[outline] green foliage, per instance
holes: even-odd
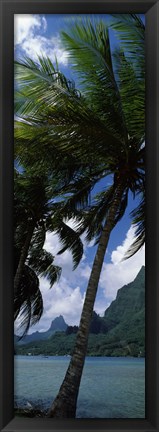
[[[144,215],[141,210],[144,186],[144,148],[141,149],[145,135],[145,78],[144,57],[145,31],[143,23],[137,15],[131,14],[122,15],[112,18],[111,28],[119,35],[121,45],[113,51],[110,44],[109,29],[102,20],[92,21],[87,17],[69,24],[67,31],[61,35],[64,46],[69,52],[70,61],[81,83],[81,92],[77,91],[73,82],[67,79],[60,71],[57,63],[53,65],[49,58],[39,57],[38,64],[27,58],[22,62],[16,62],[15,73],[19,88],[15,98],[15,110],[21,121],[15,123],[15,153],[22,163],[32,163],[36,170],[46,170],[51,176],[57,166],[57,172],[64,174],[63,185],[67,186],[65,190],[65,203],[63,207],[63,216],[72,218],[73,212],[80,220],[78,209],[84,209],[79,230],[86,232],[88,241],[94,237],[98,243],[101,231],[109,210],[115,198],[116,187],[120,178],[124,179],[125,185],[120,207],[117,212],[115,223],[119,221],[126,209],[129,190],[135,195],[139,193],[141,198],[141,204],[133,217],[135,225],[143,222],[139,233],[137,229],[138,239],[132,253],[142,246],[144,239]],[[112,174],[112,186],[103,192],[101,199],[93,200],[90,206],[90,196],[93,186],[102,178]],[[81,255],[74,248],[73,253],[78,260]],[[134,45],[137,52],[138,56],[134,55]],[[60,228],[59,233],[64,233]]]
[[[93,334],[106,333],[107,331],[107,327],[104,320],[94,311],[93,310],[93,314],[90,326],[90,333]]]
[[[80,92],[76,89],[75,85],[60,72],[57,61],[55,67],[49,58],[39,57],[37,63],[27,58],[22,62],[15,62],[15,77],[17,81],[17,90],[15,94],[15,160],[24,168],[23,183],[25,194],[22,189],[19,191],[21,198],[18,203],[18,212],[14,212],[18,228],[16,232],[16,245],[19,252],[25,240],[28,219],[34,220],[35,228],[28,255],[27,265],[38,275],[48,277],[51,287],[60,275],[60,269],[53,264],[53,257],[43,250],[46,231],[57,232],[62,243],[61,253],[69,248],[72,252],[75,269],[82,256],[83,248],[79,235],[85,232],[88,242],[94,237],[97,244],[116,197],[116,190],[122,181],[123,193],[113,222],[115,226],[123,216],[127,206],[129,191],[135,196],[139,194],[140,204],[131,214],[132,220],[136,227],[137,240],[128,253],[128,256],[134,253],[142,246],[144,241],[145,171],[144,147],[145,131],[145,72],[144,59],[145,29],[139,17],[133,14],[115,16],[110,27],[117,33],[121,43],[113,52],[111,48],[108,28],[102,20],[94,22],[86,18],[69,26],[67,33],[62,34],[63,44],[69,52],[71,62],[80,80]],[[102,332],[113,330],[119,319],[117,315],[113,318],[105,317]],[[92,198],[92,189],[102,177],[106,180],[105,190],[98,196]],[[78,223],[78,232],[74,232],[66,223],[70,218],[75,218]],[[100,327],[100,319],[95,317],[92,327],[95,334]],[[111,175],[112,184],[108,187],[106,177]],[[25,169],[28,175],[25,179]]]
[[[25,264],[23,270],[22,276],[17,295],[14,296],[14,320],[20,315],[21,321],[20,327],[22,327],[24,331],[23,330],[23,335],[28,332],[29,327],[37,323],[40,319],[42,315],[43,311],[43,301],[40,289],[39,288],[39,280],[36,274],[32,268]],[[15,251],[14,261],[16,264],[17,255],[15,247],[14,251]]]
[[[65,335],[76,334],[78,331],[78,326],[68,326],[65,333],[67,334]]]

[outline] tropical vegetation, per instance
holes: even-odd
[[[48,58],[39,58],[39,65],[29,59],[15,65],[18,82],[18,88],[15,100],[16,115],[20,117],[20,121],[16,121],[15,134],[15,154],[19,162],[25,166],[32,165],[37,173],[44,171],[50,181],[54,174],[62,173],[62,187],[58,195],[59,197],[53,217],[57,220],[59,213],[62,221],[75,217],[77,224],[76,236],[86,233],[87,241],[95,239],[97,250],[87,288],[81,318],[71,359],[65,378],[48,414],[51,417],[75,417],[77,399],[87,348],[91,320],[102,266],[111,233],[125,212],[130,194],[139,196],[140,204],[132,213],[132,219],[137,227],[136,232],[137,238],[127,255],[135,253],[144,243],[145,162],[145,106],[144,25],[139,16],[131,14],[115,17],[111,27],[119,35],[120,43],[115,49],[111,49],[109,30],[104,21],[93,22],[87,18],[70,26],[67,33],[62,33],[62,41],[70,55],[70,60],[80,84],[80,91],[76,90],[74,85],[61,74],[56,64],[56,69]],[[91,192],[100,179],[105,179],[105,189],[90,199]]]

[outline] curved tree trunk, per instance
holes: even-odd
[[[31,241],[35,226],[35,222],[34,224],[33,222],[29,224],[26,239],[23,247],[21,253],[17,269],[14,279],[14,296],[16,296],[17,295],[19,286],[23,271],[23,268],[28,255],[28,251],[30,246]]]
[[[112,207],[110,209],[106,222],[101,235],[88,284],[80,322],[79,329],[77,334],[76,341],[72,357],[63,382],[57,396],[48,412],[48,417],[70,418],[74,418],[76,414],[76,406],[79,389],[88,343],[89,330],[96,296],[98,285],[103,262],[111,231],[115,225],[115,219],[121,200],[123,193],[123,186],[121,183],[117,188]]]

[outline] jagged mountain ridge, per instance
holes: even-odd
[[[64,331],[67,329],[67,325],[62,315],[59,315],[61,316],[55,318],[51,323],[50,327],[47,331],[43,332],[39,332],[37,331],[32,333],[32,334],[24,336],[24,338],[20,340],[19,340],[18,336],[15,335],[15,342],[22,345],[23,344],[27,344],[34,341],[45,340],[49,339],[55,332],[60,331]]]

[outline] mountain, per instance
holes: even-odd
[[[19,340],[18,336],[15,335],[14,339],[16,344],[17,343],[19,344],[17,345],[22,345],[27,344],[31,342],[50,339],[49,338],[56,332],[61,331],[66,331],[67,327],[68,327],[63,317],[63,316],[59,315],[61,316],[55,318],[52,322],[50,327],[47,331],[43,332],[40,332],[36,331],[29,335],[27,335],[22,339],[19,341],[17,340]]]
[[[62,315],[59,315],[61,316],[55,318],[52,322],[50,328],[47,333],[49,332],[53,333],[51,332],[60,331],[65,331],[67,329],[67,325]]]
[[[118,348],[120,347],[121,353],[125,349],[131,352],[131,351],[135,352],[139,349],[143,353],[145,349],[145,267],[143,266],[140,270],[134,281],[125,286],[118,290],[116,298],[105,312],[104,317],[104,321],[107,328],[107,338],[111,341],[116,341]]]
[[[108,309],[105,311],[104,318],[105,323],[108,330],[110,331],[118,326],[123,327],[124,323],[124,332],[132,326],[132,322],[138,321],[138,317],[144,313],[145,309],[145,267],[143,266],[140,270],[136,277],[134,281],[124,286],[118,290],[116,299],[112,302]]]
[[[94,311],[90,328],[90,332],[87,353],[87,355],[92,356],[144,356],[145,352],[145,267],[142,267],[134,281],[124,286],[118,290],[116,298],[106,310],[103,318],[98,315]],[[76,333],[78,329],[76,326],[68,326],[65,332],[55,332],[44,340],[38,341],[36,343],[32,342],[26,345],[16,347],[17,354],[26,354],[29,352],[33,354],[58,355],[67,355],[72,353],[73,348],[75,341]],[[52,322],[55,323],[56,319]]]

